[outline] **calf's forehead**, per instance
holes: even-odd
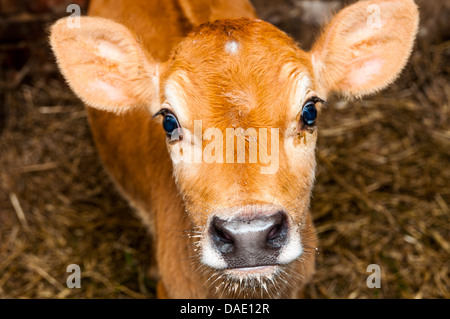
[[[297,48],[293,40],[272,25],[262,21],[243,19],[239,20],[227,20],[204,25],[189,35],[177,48],[168,64],[163,82],[165,97],[180,117],[180,122],[198,119],[214,124],[218,121],[230,127],[252,127],[256,126],[275,127],[282,125],[291,105],[291,96],[300,82],[306,92],[312,84],[310,76],[311,65],[308,54]]]

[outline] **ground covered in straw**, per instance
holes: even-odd
[[[312,298],[450,298],[449,286],[450,234],[449,222],[450,188],[450,95],[449,76],[450,70],[449,9],[445,2],[420,1],[422,19],[419,37],[410,63],[394,86],[377,95],[358,101],[345,101],[336,97],[331,99],[328,108],[320,115],[317,178],[312,205],[312,209],[320,241],[316,274],[305,295]],[[0,298],[154,298],[155,283],[148,276],[150,240],[143,226],[114,188],[101,166],[94,147],[83,107],[62,81],[46,45],[43,38],[13,43],[0,42],[0,234]],[[278,5],[266,0],[254,1],[261,16],[293,35],[303,46],[309,46],[318,23],[307,14],[299,1],[281,1]],[[79,264],[82,270],[82,289],[68,289],[65,284],[68,264]],[[369,289],[366,284],[369,264],[378,264],[381,268],[381,289]],[[47,25],[57,17],[52,15],[37,22]]]

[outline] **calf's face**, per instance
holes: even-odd
[[[361,1],[339,12],[324,30],[310,52],[301,51],[288,36],[264,21],[244,19],[215,21],[198,27],[180,42],[167,62],[158,63],[143,49],[132,32],[120,24],[105,19],[88,17],[81,19],[81,28],[70,28],[64,18],[52,27],[51,43],[60,67],[70,86],[88,106],[120,114],[134,108],[143,108],[157,121],[161,121],[161,130],[166,131],[168,148],[173,164],[173,175],[192,226],[190,233],[195,240],[193,254],[201,269],[207,269],[219,278],[248,287],[268,287],[315,250],[310,241],[314,237],[308,210],[316,163],[314,153],[317,137],[317,118],[327,96],[333,92],[349,97],[359,97],[382,89],[393,81],[407,62],[417,30],[418,14],[415,4],[409,0]]]
[[[173,161],[174,175],[188,214],[195,227],[199,260],[206,266],[231,274],[251,272],[258,266],[261,271],[276,270],[278,265],[287,265],[301,256],[308,244],[307,237],[303,238],[300,226],[305,220],[314,179],[315,160],[314,151],[317,137],[316,118],[322,99],[316,90],[309,55],[300,50],[290,38],[267,22],[241,19],[220,21],[202,26],[182,41],[162,72],[160,109],[157,113],[167,134],[168,149]]]

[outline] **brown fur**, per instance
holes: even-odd
[[[268,23],[256,19],[254,10],[246,0],[202,0],[128,1],[92,0],[89,15],[103,17],[120,23],[87,18],[82,22],[92,26],[85,31],[67,30],[62,19],[52,29],[52,45],[63,73],[74,90],[88,106],[89,118],[97,147],[104,163],[120,190],[138,211],[153,235],[160,280],[157,291],[160,298],[195,298],[220,297],[223,292],[205,284],[213,270],[202,268],[192,246],[196,241],[185,236],[185,231],[203,229],[211,212],[226,208],[268,203],[286,207],[293,223],[300,223],[304,252],[301,258],[285,267],[289,282],[278,286],[277,297],[284,298],[297,296],[314,271],[314,257],[317,241],[308,207],[314,178],[316,130],[306,132],[291,128],[301,110],[293,111],[293,102],[300,75],[311,79],[311,86],[305,94],[325,98],[330,92],[339,92],[349,96],[360,96],[382,88],[392,82],[407,61],[417,27],[417,10],[409,0],[397,0],[392,7],[385,1],[360,2],[341,12],[324,32],[310,53],[300,50],[289,37]],[[263,163],[230,164],[208,163],[192,164],[188,167],[173,165],[168,152],[173,146],[168,145],[160,121],[150,118],[166,100],[165,89],[170,80],[178,84],[177,92],[188,106],[184,111],[186,117],[181,124],[186,131],[193,131],[194,120],[202,120],[203,131],[214,126],[223,132],[229,127],[256,128],[280,128],[279,171],[271,175],[258,174]],[[381,4],[391,38],[382,37],[385,29],[368,38],[355,35],[352,28],[364,28],[365,6],[372,2]],[[124,52],[128,60],[122,61],[121,55],[111,61],[100,56],[100,44],[107,41]],[[366,79],[357,72],[362,65],[377,66],[380,60],[383,70]],[[110,99],[92,79],[97,79],[117,89],[117,97]],[[223,46],[231,40],[240,44],[235,54],[227,53]],[[86,49],[69,54],[62,53],[67,45],[82,46]],[[253,295],[224,292],[224,297]],[[403,30],[396,32],[397,18],[401,18]],[[92,84],[100,90],[88,94]],[[387,60],[385,50],[393,51]]]

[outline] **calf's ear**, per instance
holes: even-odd
[[[142,107],[149,109],[154,109],[158,103],[159,76],[158,72],[159,66],[152,58],[147,55],[138,42],[135,35],[123,25],[103,18],[91,17],[82,17],[78,28],[69,22],[67,17],[56,22],[51,28],[50,43],[57,60],[58,65],[63,75],[74,92],[81,98],[83,102],[92,107],[117,113],[125,112],[131,108]]]
[[[379,0],[377,1],[360,1],[340,11],[331,21],[312,48],[310,52],[315,76],[319,88],[325,95],[332,92],[339,93],[349,97],[360,97],[382,89],[394,81],[404,67],[410,55],[418,28],[419,16],[417,7],[413,0]]]

